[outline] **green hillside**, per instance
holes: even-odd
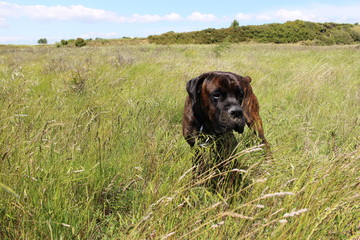
[[[159,35],[154,35],[147,37],[151,43],[162,44],[210,44],[222,42],[228,42],[232,43],[245,42],[274,43],[296,43],[301,42],[305,44],[316,45],[352,44],[352,43],[360,41],[360,29],[358,25],[348,24],[326,23],[317,23],[298,20],[294,21],[290,21],[283,24],[275,23],[271,24],[244,26],[234,27],[219,29],[207,29],[200,31],[181,33],[170,32]]]

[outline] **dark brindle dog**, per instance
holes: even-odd
[[[269,145],[265,138],[261,119],[259,113],[259,103],[250,86],[251,78],[242,76],[229,72],[222,72],[217,71],[205,73],[187,82],[186,89],[188,93],[185,103],[183,118],[183,134],[188,144],[193,147],[197,143],[201,145],[209,136],[217,141],[217,145],[225,149],[226,152],[233,152],[235,138],[232,132],[234,130],[239,133],[243,133],[245,124],[260,138],[263,144],[268,148]],[[197,158],[195,163],[198,164],[200,160]],[[201,172],[204,170],[201,166],[199,170]],[[223,139],[225,135],[227,140]]]

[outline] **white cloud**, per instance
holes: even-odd
[[[60,6],[53,6],[49,7],[45,6],[38,5],[32,6],[23,7],[23,12],[25,16],[29,16],[30,18],[43,20],[44,19],[65,21],[70,20],[83,20],[87,21],[102,20],[107,20],[111,21],[117,19],[115,20],[119,20],[117,16],[114,13],[104,10],[87,8],[81,5],[73,5],[68,7]]]
[[[256,19],[259,23],[270,22],[281,22],[297,20],[301,20],[319,22],[338,22],[340,23],[347,22],[351,23],[360,22],[360,3],[354,3],[350,5],[343,5],[341,6],[325,4],[313,4],[302,7],[304,8],[290,9],[285,9],[285,8],[262,11],[256,13],[252,13],[246,14],[240,13],[236,15],[237,19],[245,21],[251,23]]]
[[[293,10],[279,9],[275,14],[275,16],[279,19],[284,21],[293,20],[310,20],[316,17],[314,16],[309,16],[303,13],[302,11],[298,10]]]
[[[172,14],[165,15],[163,18],[164,20],[173,21],[179,21],[183,19],[182,16],[176,13],[170,13]]]
[[[256,16],[256,19],[260,20],[269,21],[273,19],[272,17],[265,14],[263,14]]]
[[[359,22],[360,20],[360,3],[358,2],[359,3],[355,3],[352,5],[344,5],[340,6],[325,4],[313,4],[309,9],[303,10],[306,14],[309,14],[313,16],[316,16],[315,20],[318,21],[325,21],[344,22],[348,22],[352,23]]]
[[[5,21],[4,17],[14,17],[12,18],[27,17],[36,20],[45,20],[68,21],[97,22],[101,21],[108,22],[124,23],[125,22],[138,22],[143,23],[163,21],[173,21],[182,20],[182,17],[176,13],[172,13],[164,16],[156,15],[144,15],[134,14],[129,17],[119,15],[114,12],[100,9],[88,8],[82,5],[60,6],[29,5],[29,6],[14,4],[0,1],[0,17],[1,15],[0,24]]]
[[[97,21],[101,20],[104,21],[119,22],[126,21],[126,18],[121,16],[116,15],[114,12],[107,11],[100,9],[94,9],[85,7],[81,5],[61,6],[59,5],[55,6],[33,5],[28,6],[9,3],[4,2],[0,2],[0,16],[19,18],[17,17],[27,17],[31,19],[40,20],[47,20],[70,21],[74,20],[85,21]]]
[[[307,7],[308,8],[294,10],[280,9],[275,13],[274,17],[282,21],[297,20],[297,19],[302,20],[320,22],[339,22],[343,23],[344,22],[354,23],[360,21],[360,3],[356,3],[352,5],[342,6],[331,5],[325,4],[314,4]]]
[[[191,15],[186,18],[187,20],[194,21],[202,21],[206,22],[213,21],[217,20],[217,17],[215,15],[211,14],[205,14],[198,12],[193,12]]]
[[[227,16],[220,18],[212,14],[206,14],[199,12],[193,12],[190,16],[184,17],[177,13],[172,13],[165,15],[134,14],[127,16],[122,16],[114,12],[101,9],[89,8],[82,5],[75,5],[65,6],[57,5],[53,6],[37,5],[22,5],[0,1],[0,28],[6,27],[9,23],[8,19],[24,17],[32,20],[45,21],[51,20],[58,21],[102,22],[125,23],[150,23],[162,21],[185,21],[183,20],[208,22],[213,21],[223,22],[233,18],[232,16]],[[281,22],[298,19],[302,20],[322,22],[330,21],[337,22],[360,22],[360,3],[354,3],[351,5],[345,5],[340,6],[325,4],[312,4],[296,9],[287,9],[283,8],[264,11],[260,11],[256,13],[238,13],[235,18],[241,21],[249,23],[257,22],[261,23],[266,22]]]
[[[252,18],[252,15],[248,14],[238,13],[235,18],[238,20],[248,20]]]

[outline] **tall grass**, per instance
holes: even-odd
[[[360,70],[359,49],[354,46],[342,47],[309,47],[293,45],[228,45],[219,52],[219,47],[192,45],[168,46],[147,45],[72,49],[38,48],[0,48],[0,239],[255,239],[349,239],[360,235],[360,194],[359,136]],[[240,144],[237,153],[227,161],[235,165],[229,171],[243,179],[236,188],[225,187],[216,193],[202,184],[208,178],[213,178],[214,170],[194,180],[191,168],[192,152],[181,136],[181,121],[186,81],[200,74],[212,70],[230,71],[253,77],[252,85],[260,102],[266,135],[273,148],[273,160],[266,161],[249,131],[237,136]]]

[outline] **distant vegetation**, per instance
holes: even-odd
[[[240,25],[239,21],[235,20],[232,21],[234,22],[232,22],[230,27],[239,27]]]
[[[323,45],[346,44],[351,44],[355,42],[360,42],[360,28],[357,24],[317,23],[298,20],[294,21],[290,21],[283,24],[275,23],[271,24],[244,26],[239,26],[237,21],[233,21],[230,28],[216,29],[211,28],[200,31],[181,33],[170,32],[159,35],[153,35],[148,37],[149,43],[164,44],[211,44],[223,42],[237,43],[242,42],[275,43],[296,43],[301,42],[306,45]]]
[[[204,30],[191,32],[177,33],[172,31],[159,35],[151,35],[146,38],[136,38],[124,37],[117,39],[90,38],[86,39],[81,38],[65,40],[55,43],[56,47],[108,46],[121,45],[134,45],[148,43],[152,43],[165,45],[170,44],[210,44],[247,42],[268,43],[300,43],[304,45],[328,45],[347,44],[360,43],[360,27],[358,23],[354,24],[322,23],[317,23],[298,20],[294,21],[290,21],[283,24],[278,23],[259,25],[240,26],[239,21],[233,20],[228,28],[219,29],[209,28]],[[39,39],[38,44],[43,43],[44,39]]]
[[[47,44],[48,43],[46,38],[42,38],[38,40],[38,44]]]
[[[73,39],[66,40],[64,39],[59,42],[56,42],[55,45],[57,47],[73,47],[94,46],[104,46],[125,45],[135,45],[139,44],[148,43],[148,40],[145,38],[138,38],[122,37],[124,38],[114,39],[107,39],[99,38],[91,39],[93,38],[85,39],[81,38]]]
[[[75,41],[75,46],[77,47],[81,47],[86,46],[86,43],[84,39],[82,38],[77,38]]]

